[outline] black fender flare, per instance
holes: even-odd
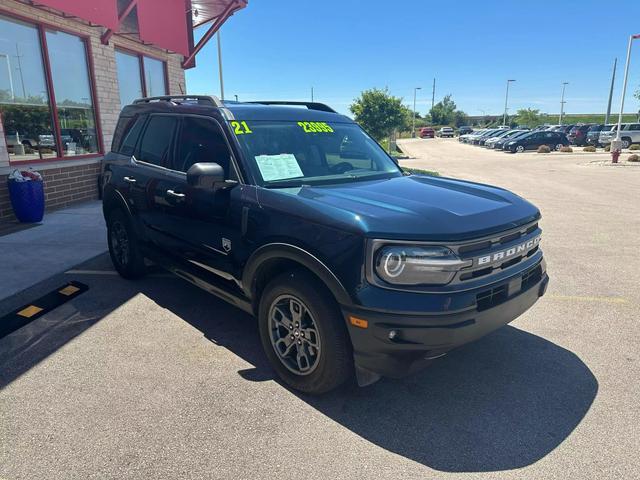
[[[106,220],[108,211],[114,208],[121,207],[130,217],[132,213],[128,204],[121,192],[118,191],[114,186],[110,185],[105,185],[103,193],[103,214]]]
[[[319,259],[311,253],[300,247],[290,244],[277,242],[266,244],[255,250],[246,263],[242,277],[242,283],[245,289],[246,293],[253,297],[254,281],[256,273],[264,262],[273,259],[284,259],[293,261],[298,263],[305,267],[318,276],[331,292],[338,303],[342,305],[348,305],[352,303],[351,297],[341,282],[329,268]]]

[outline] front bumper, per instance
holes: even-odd
[[[354,350],[354,358],[358,374],[363,377],[382,376],[397,378],[410,374],[429,364],[434,359],[457,347],[478,339],[512,321],[531,307],[546,291],[549,280],[544,259],[535,265],[501,282],[489,285],[484,288],[448,295],[447,301],[456,306],[459,300],[450,297],[473,295],[473,306],[450,313],[437,313],[426,311],[418,314],[396,313],[388,311],[369,310],[365,308],[343,307],[343,312],[349,329]],[[368,328],[360,328],[351,324],[350,317],[367,320]],[[428,298],[439,294],[423,294]]]

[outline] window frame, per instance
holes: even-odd
[[[56,142],[56,156],[49,158],[40,158],[31,160],[15,161],[9,156],[9,166],[49,163],[65,161],[70,161],[102,157],[105,153],[95,79],[95,71],[91,46],[90,35],[77,32],[70,29],[44,22],[0,8],[0,16],[26,23],[35,27],[38,33],[40,48],[48,98],[51,111],[53,132]],[[51,69],[49,52],[47,44],[46,34],[47,30],[63,32],[79,38],[84,44],[91,99],[95,117],[98,152],[72,156],[65,156],[63,150],[61,128],[54,88]],[[3,117],[3,112],[0,113]]]
[[[226,132],[221,123],[216,118],[207,115],[189,114],[180,115],[180,121],[176,132],[173,158],[180,154],[180,142],[185,119],[190,118],[200,119],[212,122],[218,129],[225,143],[230,154],[230,166],[236,178],[231,179],[231,171],[226,173],[228,179],[237,181],[240,184],[246,184],[240,170],[237,159]],[[168,167],[167,170],[168,170],[174,173],[184,175],[185,179],[188,173]]]
[[[138,66],[141,84],[141,88],[143,97],[148,97],[148,89],[146,83],[144,68],[144,58],[146,57],[150,59],[157,60],[161,62],[163,66],[163,75],[165,87],[164,95],[169,95],[169,81],[167,61],[157,56],[129,48],[116,45],[114,48],[114,56],[117,51],[136,57],[138,61]]]

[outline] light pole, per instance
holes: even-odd
[[[223,69],[222,71],[222,56],[221,39],[220,30],[218,30],[217,35],[218,62],[219,70],[220,91],[221,93],[221,100],[224,100],[225,97],[224,92]]]
[[[413,109],[412,133],[412,138],[415,138],[415,127],[416,107],[416,98],[417,90],[421,90],[421,87],[415,87],[414,90]]]
[[[563,89],[562,87],[561,103],[561,107],[558,125],[562,125],[562,121],[564,113],[564,104],[566,103],[564,100],[566,85],[568,85],[568,82],[563,82],[562,85]]]
[[[507,124],[506,123],[507,111],[508,106],[508,102],[509,86],[511,82],[515,82],[517,80],[513,79],[508,79],[507,82],[505,100],[505,105],[503,119],[503,125]]]
[[[640,38],[640,34],[636,34],[629,37],[627,54],[623,84],[620,107],[617,129],[616,138],[616,142],[620,142],[621,136],[621,127],[624,105],[626,91],[627,85],[629,68],[632,43],[634,39]],[[611,152],[613,153],[614,149],[612,145]]]

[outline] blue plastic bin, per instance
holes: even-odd
[[[15,215],[20,222],[27,223],[36,223],[42,221],[44,213],[45,201],[43,181],[27,181],[21,182],[9,179],[8,186],[12,207]]]

